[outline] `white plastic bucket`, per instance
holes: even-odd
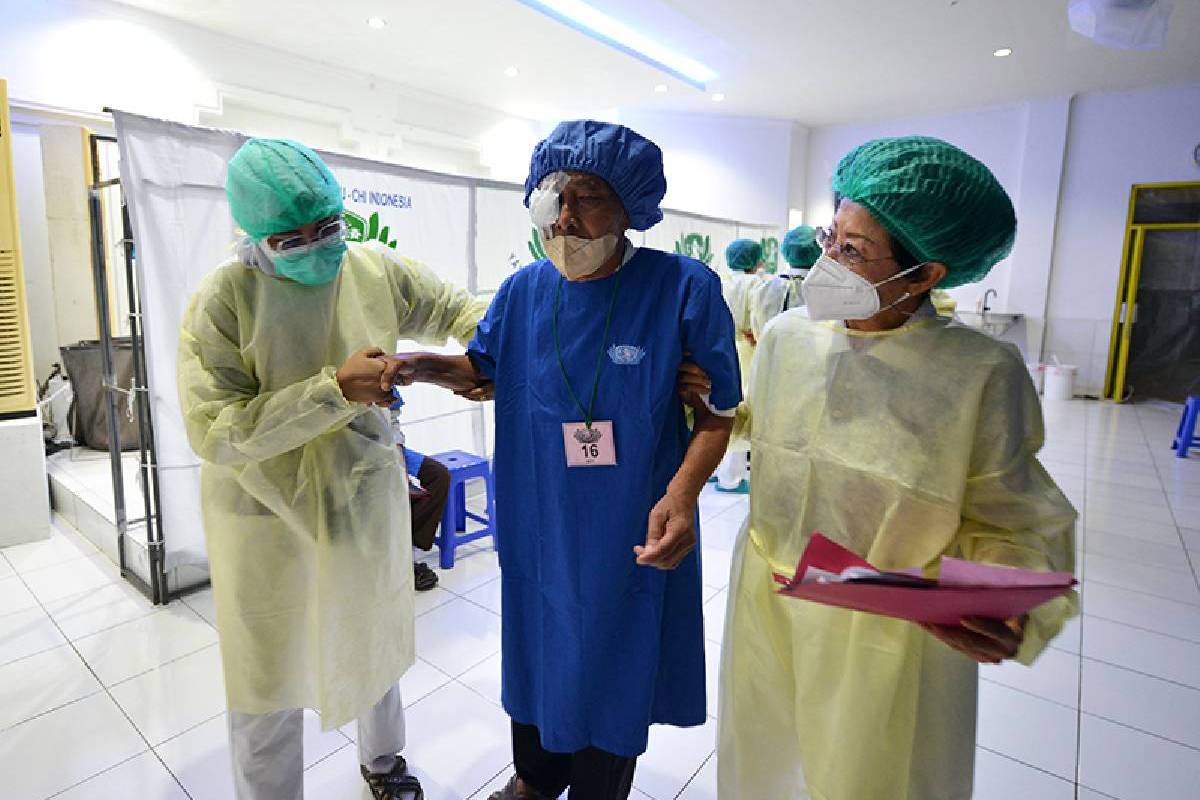
[[[1073,396],[1074,381],[1077,370],[1075,365],[1053,364],[1045,364],[1044,369],[1044,400],[1049,401],[1063,401],[1070,400]]]
[[[1039,394],[1042,393],[1044,386],[1044,375],[1045,365],[1035,362],[1027,362],[1026,365],[1036,389]]]

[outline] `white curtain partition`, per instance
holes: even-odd
[[[224,192],[226,163],[247,137],[241,133],[185,125],[114,111],[119,148],[122,185],[134,232],[153,421],[155,427],[166,569],[177,579],[180,568],[204,566],[206,560],[200,512],[199,462],[186,441],[175,385],[178,330],[184,309],[201,279],[231,254],[235,235]],[[445,279],[484,296],[493,294],[508,275],[531,260],[537,249],[520,186],[432,173],[333,153],[322,153],[343,187],[351,238],[381,241],[430,266]],[[411,447],[430,454],[457,448],[490,455],[492,438],[491,405],[472,404],[430,387],[405,389],[404,429]],[[738,236],[779,240],[779,229],[668,211],[662,224],[634,240],[636,244],[709,257],[710,267],[725,272],[724,248]],[[398,342],[400,350],[418,346],[416,342]],[[445,352],[462,352],[452,342]]]

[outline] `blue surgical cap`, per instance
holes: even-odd
[[[726,262],[731,269],[747,272],[752,271],[757,268],[762,259],[762,246],[759,241],[744,238],[733,241],[726,249]]]
[[[535,147],[525,188],[525,205],[529,204],[530,195],[546,175],[561,171],[575,171],[588,173],[604,179],[619,197],[633,229],[645,231],[663,219],[660,204],[667,190],[661,151],[657,145],[629,128],[615,124],[586,120],[561,122],[549,136]]]

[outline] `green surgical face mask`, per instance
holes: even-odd
[[[327,284],[335,278],[340,270],[342,261],[347,249],[343,234],[339,234],[284,253],[274,251],[264,245],[263,249],[269,256],[276,272],[281,276],[306,286],[317,286]]]

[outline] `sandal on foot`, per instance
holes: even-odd
[[[362,776],[368,785],[374,800],[424,800],[424,793],[419,781],[415,776],[408,774],[407,765],[403,757],[397,756],[396,765],[390,773],[374,773],[368,770],[366,766],[360,766]]]
[[[503,789],[495,792],[490,795],[488,800],[554,800],[527,785],[524,792],[519,792],[517,786],[519,776],[513,775]]]

